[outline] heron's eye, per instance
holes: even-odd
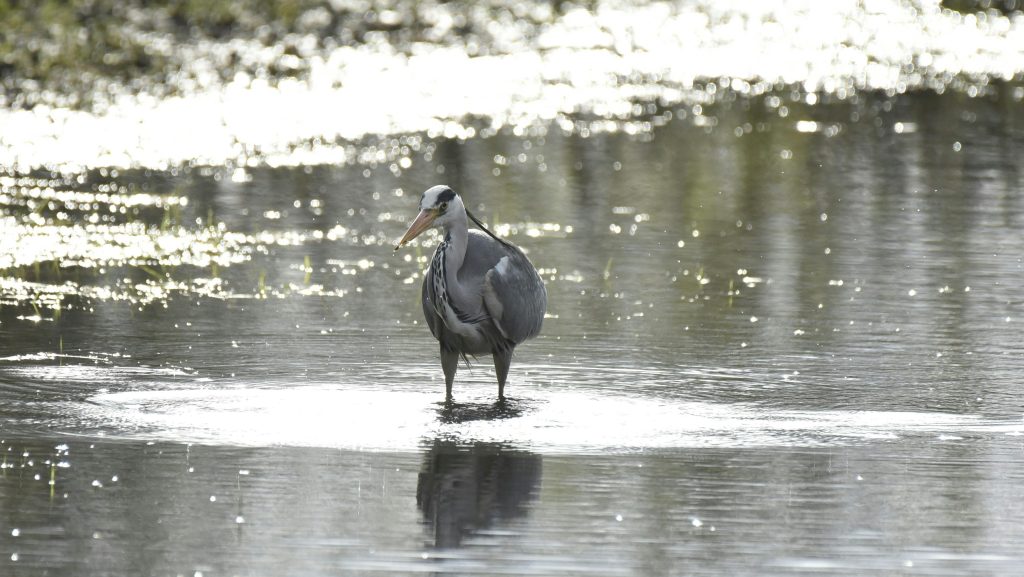
[[[447,208],[448,206],[448,202],[442,202],[439,206],[439,210],[440,212],[444,212]]]

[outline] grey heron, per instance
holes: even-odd
[[[547,305],[546,290],[536,268],[519,248],[495,235],[467,210],[460,196],[447,186],[436,185],[423,192],[419,205],[420,211],[396,246],[396,251],[431,227],[439,227],[443,233],[443,240],[436,248],[422,283],[422,308],[432,334],[439,341],[441,362],[446,384],[446,399],[451,400],[452,386],[460,356],[468,362],[468,355],[492,354],[498,383],[498,399],[504,401],[504,389],[514,348],[540,332]],[[481,230],[469,229],[468,220],[472,220]]]

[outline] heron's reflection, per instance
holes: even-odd
[[[477,443],[469,446],[436,439],[426,453],[418,481],[417,502],[426,523],[433,530],[435,546],[439,548],[458,547],[464,537],[476,531],[526,514],[528,502],[535,498],[541,479],[541,456],[496,443]]]
[[[524,411],[524,405],[519,401],[505,399],[492,404],[482,403],[459,403],[449,400],[439,404],[438,415],[440,422],[448,424],[454,424],[475,421],[490,421],[520,417]]]

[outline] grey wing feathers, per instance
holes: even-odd
[[[424,275],[424,280],[422,284],[422,293],[421,300],[425,319],[433,335],[436,339],[440,339],[440,333],[442,321],[438,315],[434,305],[435,299],[433,287],[431,280],[431,270],[429,266]]]
[[[505,337],[517,344],[535,336],[540,332],[546,308],[546,290],[536,270],[527,258],[517,249],[513,249],[485,274],[483,286],[484,303],[494,323]]]

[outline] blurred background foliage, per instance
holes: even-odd
[[[157,98],[181,89],[181,73],[197,46],[220,44],[217,74],[229,80],[239,69],[272,82],[277,78],[301,76],[306,64],[303,58],[320,50],[369,42],[375,34],[402,50],[415,40],[448,44],[468,44],[483,53],[491,46],[488,29],[496,13],[507,13],[505,20],[518,19],[517,26],[530,25],[538,13],[506,0],[486,3],[407,0],[388,1],[302,0],[84,0],[0,1],[0,104],[20,109],[47,102],[69,107],[90,107],[96,92],[138,92],[144,87]],[[294,57],[290,66],[247,66],[245,55],[252,53],[253,43]],[[452,26],[435,27],[441,3],[445,14],[461,13]],[[561,3],[541,4],[557,11]],[[243,41],[241,45],[231,47],[231,41]]]
[[[980,12],[992,10],[1000,13],[1007,14],[1015,12],[1020,12],[1024,7],[1022,0],[942,0],[942,5],[947,8],[963,12]]]
[[[0,0],[0,107],[25,108],[46,104],[75,108],[92,108],[98,99],[145,91],[156,97],[171,95],[211,79],[181,78],[194,72],[186,65],[201,45],[219,44],[217,65],[212,72],[222,82],[242,71],[272,83],[281,78],[301,77],[308,66],[308,56],[324,49],[373,41],[376,34],[401,51],[417,41],[466,46],[471,56],[501,49],[499,24],[516,27],[519,36],[529,38],[546,19],[573,6],[594,7],[594,2],[567,3],[559,0],[522,3],[509,0],[490,0],[486,2],[418,0],[55,0],[32,1]],[[1022,0],[942,0],[946,8],[963,11],[1021,12]],[[253,44],[295,58],[251,61]],[[454,13],[455,21],[438,24]],[[231,40],[243,43],[232,47]]]

